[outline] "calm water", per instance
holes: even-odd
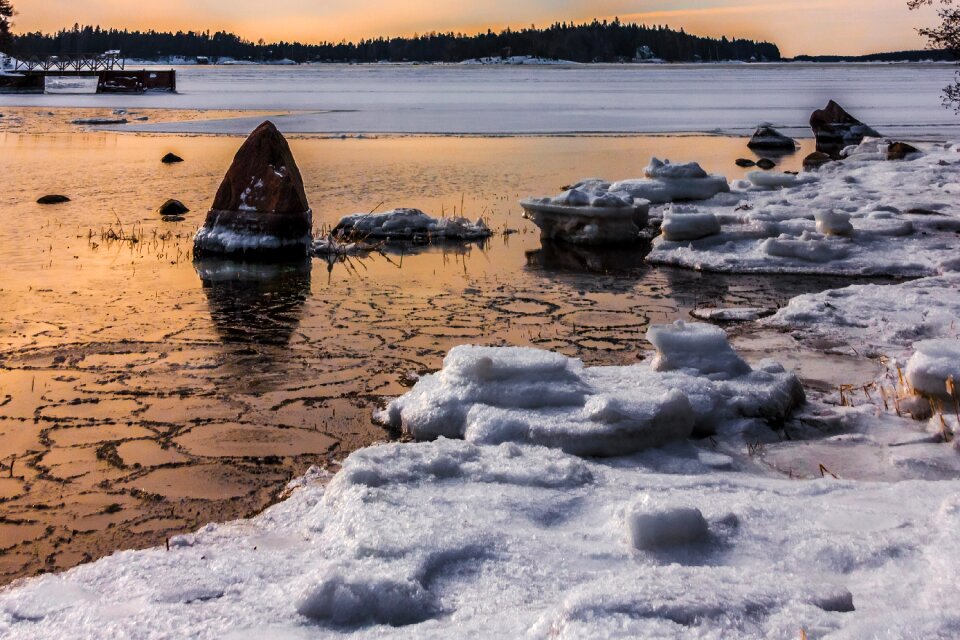
[[[888,136],[940,136],[957,131],[957,118],[941,106],[941,90],[953,81],[955,67],[943,64],[852,65],[769,64],[685,65],[582,65],[555,67],[474,67],[459,65],[353,65],[333,64],[290,67],[187,67],[178,69],[178,95],[152,94],[141,96],[0,96],[0,110],[9,105],[65,107],[101,107],[188,109],[250,109],[293,113],[279,118],[283,131],[307,133],[530,134],[696,132],[745,134],[760,122],[772,122],[796,136],[809,136],[809,114],[834,98],[861,119]],[[176,124],[130,123],[129,128],[186,132],[248,133],[256,123],[250,120],[222,120],[218,122]]]
[[[602,250],[543,245],[515,202],[523,196],[557,193],[564,184],[592,175],[614,179],[640,176],[651,155],[702,162],[708,170],[740,176],[732,160],[749,154],[742,139],[711,137],[394,138],[357,140],[293,139],[318,226],[334,224],[342,214],[401,206],[487,218],[499,234],[483,245],[390,250],[387,255],[329,265],[321,259],[284,269],[191,260],[192,238],[240,141],[230,137],[164,137],[58,132],[75,113],[55,113],[45,135],[0,133],[0,207],[4,221],[0,228],[0,455],[1,469],[0,580],[68,566],[121,548],[149,545],[208,521],[246,516],[275,500],[284,482],[314,464],[330,464],[355,448],[392,436],[371,424],[371,412],[385,398],[403,393],[413,375],[438,368],[447,349],[462,343],[538,345],[600,364],[634,363],[648,347],[643,336],[650,323],[686,318],[696,305],[776,305],[799,293],[836,285],[837,281],[716,276],[644,266],[643,247]],[[194,209],[182,223],[162,223],[154,209],[172,196]],[[33,202],[44,193],[64,193],[74,201],[46,209]],[[170,150],[187,161],[166,167],[158,159]],[[795,168],[806,148],[783,165]]]

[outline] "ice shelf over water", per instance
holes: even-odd
[[[844,161],[827,164],[815,172],[796,175],[758,172],[748,174],[748,180],[733,182],[731,192],[694,205],[666,208],[663,216],[663,233],[656,241],[647,261],[710,271],[746,273],[796,273],[846,275],[890,275],[910,277],[935,275],[959,270],[960,264],[960,148],[953,145],[932,145],[922,154],[895,161],[886,161],[887,141],[871,140],[846,151]]]

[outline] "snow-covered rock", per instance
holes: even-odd
[[[651,328],[647,336],[658,352],[651,362],[631,366],[587,368],[578,360],[538,349],[459,346],[450,351],[440,372],[422,377],[409,393],[391,402],[378,418],[422,441],[440,437],[463,438],[473,443],[494,444],[513,442],[542,445],[581,455],[617,456],[657,446],[698,433],[714,433],[747,418],[776,421],[784,418],[805,399],[798,380],[774,362],[765,362],[755,371],[730,348],[724,331],[710,325],[681,323]]]
[[[400,208],[378,214],[356,214],[342,218],[333,231],[334,235],[358,239],[413,240],[477,240],[489,237],[492,233],[482,218],[474,222],[462,217],[442,218],[435,218],[417,209]]]
[[[849,236],[853,231],[853,226],[850,222],[850,214],[840,211],[820,211],[815,213],[816,227],[818,232],[824,235],[835,236]]]
[[[610,192],[627,194],[636,199],[644,199],[653,204],[661,204],[679,201],[688,201],[707,200],[721,193],[728,192],[730,188],[725,176],[709,175],[698,163],[672,163],[668,160],[662,161],[654,157],[645,170],[646,179],[634,179],[617,182],[609,186]]]

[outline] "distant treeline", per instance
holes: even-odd
[[[260,61],[287,59],[298,61],[365,62],[394,61],[455,62],[482,57],[533,56],[582,62],[605,62],[628,61],[637,58],[657,58],[672,62],[739,60],[776,61],[781,59],[779,48],[773,44],[740,39],[698,37],[663,26],[648,26],[621,22],[617,20],[578,24],[558,23],[543,29],[533,28],[476,34],[432,33],[406,38],[380,38],[351,43],[250,42],[232,33],[131,31],[77,25],[53,34],[27,33],[15,36],[12,54],[57,55],[120,50],[125,57],[149,59],[174,56],[217,58]]]
[[[872,54],[860,56],[815,56],[803,55],[793,58],[793,61],[826,63],[837,62],[912,62],[935,61],[951,61],[955,59],[949,51],[943,50],[911,50],[905,51]]]

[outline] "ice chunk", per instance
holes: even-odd
[[[634,198],[647,200],[653,204],[662,204],[677,201],[691,201],[708,200],[721,193],[730,192],[730,187],[725,177],[712,175],[702,177],[686,177],[626,180],[614,183],[610,187],[611,192],[625,193]]]
[[[906,374],[910,385],[917,391],[923,394],[946,400],[960,400],[960,340],[937,339],[918,342],[914,346],[915,352],[908,364]]]
[[[639,550],[656,550],[702,542],[708,539],[709,532],[708,523],[699,509],[692,507],[659,507],[647,499],[634,506],[627,516],[632,547]]]
[[[661,226],[661,231],[665,240],[670,241],[689,241],[701,239],[709,236],[718,234],[721,230],[721,225],[715,214],[709,212],[705,213],[677,213],[669,211],[664,214],[664,220]]]
[[[639,231],[647,225],[650,202],[643,200],[636,200],[626,195],[607,193],[588,194],[577,189],[572,189],[556,198],[531,199],[520,201],[526,217],[541,229],[541,239],[554,240],[587,245],[633,243],[640,240]],[[582,204],[561,204],[565,202]]]
[[[853,226],[850,221],[850,214],[839,211],[820,211],[815,214],[818,232],[824,235],[843,236],[849,236],[853,231]]]
[[[679,321],[672,325],[653,326],[648,330],[647,338],[657,349],[657,354],[651,366],[656,371],[691,370],[704,375],[725,374],[732,378],[750,372],[750,366],[738,356],[729,344],[724,330],[710,325],[696,323],[690,324]]]

